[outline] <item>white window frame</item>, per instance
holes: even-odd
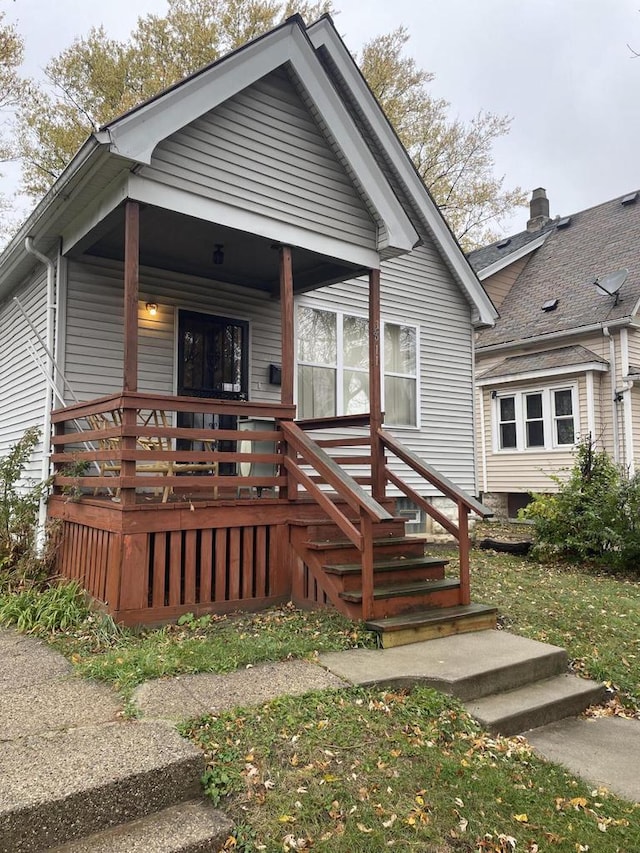
[[[539,386],[523,389],[503,389],[492,393],[492,403],[493,449],[495,453],[503,454],[518,453],[538,453],[552,451],[566,451],[574,447],[579,442],[579,399],[577,383],[563,383],[549,386]],[[556,426],[559,418],[564,418],[569,416],[557,416],[555,409],[555,396],[556,391],[570,391],[571,395],[574,432],[574,441],[570,444],[558,444]],[[542,419],[544,434],[544,445],[527,447],[527,436],[526,397],[535,394],[542,394]],[[516,447],[501,448],[500,413],[500,400],[511,397],[515,400]]]
[[[368,322],[368,316],[353,310],[342,310],[305,300],[296,304],[295,321],[295,351],[296,355],[295,370],[295,400],[298,404],[298,366],[321,367],[336,370],[336,416],[344,415],[344,370],[359,370],[344,363],[344,348],[343,343],[344,317],[354,317]],[[381,367],[381,402],[383,412],[385,408],[385,376],[412,379],[416,381],[416,399],[415,424],[384,424],[390,428],[403,430],[407,429],[414,430],[420,429],[421,406],[420,357],[420,325],[388,319],[381,319],[381,338],[380,345]],[[298,316],[298,308],[313,309],[333,314],[336,318],[336,345],[337,349],[335,366],[298,360],[299,327]],[[416,374],[406,374],[389,371],[385,371],[384,328],[386,324],[406,327],[415,330],[416,354]]]

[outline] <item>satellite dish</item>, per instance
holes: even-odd
[[[599,290],[605,294],[611,296],[616,296],[616,303],[617,305],[618,293],[628,276],[629,272],[625,267],[619,270],[608,274],[600,278],[596,278],[594,283]]]

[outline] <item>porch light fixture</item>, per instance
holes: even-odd
[[[214,252],[212,257],[214,265],[222,265],[224,262],[224,248],[223,244],[215,244]]]
[[[158,311],[158,303],[148,302],[146,304],[146,309],[150,316],[155,317]]]

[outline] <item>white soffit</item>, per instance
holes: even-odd
[[[328,51],[361,108],[366,119],[373,129],[393,166],[413,198],[435,240],[471,304],[475,307],[477,314],[476,320],[481,324],[492,326],[499,315],[469,264],[456,240],[416,171],[411,161],[381,109],[354,61],[328,17],[324,17],[307,29],[307,33],[315,48],[323,47]]]
[[[112,153],[149,165],[155,147],[163,140],[284,64],[289,62],[328,126],[360,184],[385,226],[387,232],[377,249],[391,249],[399,253],[409,252],[419,240],[417,232],[367,146],[345,105],[329,80],[302,27],[302,19],[296,17],[265,36],[252,42],[107,125],[98,135],[101,141],[109,142]]]

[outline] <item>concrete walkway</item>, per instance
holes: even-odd
[[[500,631],[486,631],[379,651],[356,650],[320,656],[320,664],[293,661],[250,667],[225,676],[207,674],[163,679],[141,685],[133,697],[144,718],[134,723],[123,720],[120,699],[107,687],[73,677],[68,661],[39,641],[10,631],[0,631],[0,782],[0,831],[4,814],[24,801],[32,809],[34,833],[48,789],[54,794],[65,787],[64,774],[68,770],[74,795],[81,801],[76,755],[65,758],[60,750],[97,749],[96,755],[109,757],[110,745],[124,740],[129,774],[148,763],[150,750],[158,758],[158,776],[150,778],[149,797],[158,797],[158,809],[166,807],[160,793],[167,766],[180,766],[195,779],[195,748],[180,739],[169,721],[241,705],[258,704],[283,694],[296,695],[312,690],[359,684],[399,686],[423,683],[468,700],[491,689],[508,689],[507,669],[514,666],[518,672],[539,670],[544,679],[546,660],[562,651]],[[595,786],[599,784],[632,801],[640,801],[640,721],[606,717],[591,719],[569,719],[533,730],[525,735],[540,754],[560,763]],[[0,847],[0,851],[48,849],[54,847],[56,825],[46,826],[47,843],[26,839],[23,846]],[[47,743],[46,752],[52,760],[37,759],[38,749]],[[108,819],[109,800],[95,794]],[[90,823],[97,808],[95,804],[87,819],[87,833],[97,831]],[[109,791],[115,790],[119,768],[114,767]],[[96,774],[95,755],[87,772]],[[170,850],[158,844],[153,850]]]

